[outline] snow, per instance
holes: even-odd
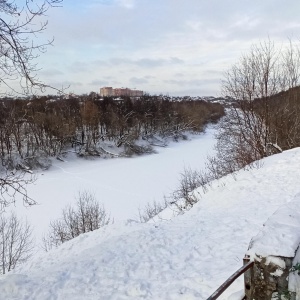
[[[251,257],[268,257],[266,263],[267,264],[272,261],[276,265],[282,268],[285,268],[276,256],[289,257],[294,257],[300,242],[300,194],[297,194],[290,202],[280,207],[265,223],[261,231],[252,239],[250,248],[247,254]]]
[[[143,224],[132,221],[124,221],[121,217],[113,224],[92,232],[80,236],[47,253],[40,253],[28,262],[12,272],[0,278],[0,299],[42,299],[46,300],[59,299],[164,299],[206,299],[231,275],[241,267],[251,239],[262,231],[268,219],[283,207],[289,207],[293,210],[298,210],[300,187],[299,183],[300,173],[300,149],[296,148],[262,160],[260,169],[243,170],[213,182],[206,194],[198,188],[199,201],[191,210],[170,220]],[[64,164],[63,173],[74,180],[73,185],[77,187],[82,180],[96,175],[96,171],[83,173],[77,172],[75,167],[70,164],[70,168]],[[241,277],[218,299],[242,299],[243,281]],[[111,191],[119,189],[120,195],[129,193],[125,188],[112,184],[108,187],[99,182],[103,189],[107,188]],[[54,180],[57,185],[64,177],[50,171],[44,175]],[[125,176],[134,169],[130,167],[137,159],[132,159],[129,164],[124,160],[121,164],[127,167]],[[277,245],[282,239],[274,234],[269,241],[270,245]],[[147,197],[147,192],[131,190],[130,194]],[[282,224],[294,226],[298,221],[292,220],[282,220]],[[167,151],[168,155],[176,155],[176,146]],[[295,243],[290,243],[285,250],[288,254]],[[157,154],[158,164],[162,163],[159,157],[165,154]],[[141,164],[140,177],[145,175]],[[123,203],[119,200],[119,208],[123,207]],[[120,163],[115,160],[109,164]],[[50,195],[55,191],[47,190]],[[270,221],[270,225],[279,223]],[[151,156],[140,158],[147,159]],[[159,179],[155,183],[159,185]]]

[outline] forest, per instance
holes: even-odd
[[[202,131],[208,122],[217,122],[224,114],[224,107],[217,103],[212,103],[200,100],[196,101],[184,99],[173,101],[167,97],[146,95],[137,99],[131,99],[127,97],[116,99],[107,97],[99,98],[92,94],[84,96],[74,96],[67,99],[60,97],[46,96],[29,99],[1,99],[0,104],[0,151],[2,166],[6,168],[47,168],[49,164],[49,157],[61,157],[69,151],[75,152],[78,156],[91,156],[112,155],[114,154],[104,149],[103,145],[121,149],[117,154],[128,156],[152,151],[151,144],[165,145],[165,139],[170,138],[177,140],[185,137],[184,133],[188,131],[198,133]]]

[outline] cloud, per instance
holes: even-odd
[[[147,75],[143,77],[146,79],[155,79],[156,77],[155,76]]]
[[[178,86],[191,86],[191,87],[195,86],[212,85],[219,83],[219,79],[200,79],[182,80],[177,80],[171,79],[169,80],[164,80],[165,83]]]
[[[134,8],[135,4],[135,1],[133,0],[117,0],[117,2],[119,5],[128,9],[130,9]]]
[[[145,68],[159,67],[160,66],[167,65],[182,64],[185,62],[184,61],[176,57],[172,57],[169,59],[158,58],[156,59],[144,58],[136,60],[134,60],[126,58],[114,58],[110,59],[110,63],[113,65],[120,65],[125,64],[134,65]]]
[[[60,82],[56,81],[50,82],[50,84],[49,85],[59,89],[63,88],[67,88],[67,87],[71,88],[78,87],[82,87],[84,83],[76,81],[72,81],[64,80],[66,81],[62,81]]]
[[[96,86],[100,87],[105,86],[109,84],[109,82],[104,80],[92,80],[94,81],[87,83],[92,86]]]
[[[49,77],[54,76],[62,75],[65,73],[60,70],[54,69],[48,68],[50,69],[42,70],[38,73],[43,76],[43,75],[46,76],[51,76]]]
[[[252,44],[270,38],[280,46],[289,41],[288,36],[299,40],[300,24],[299,18],[300,0],[289,0],[288,4],[280,0],[230,0],[226,1],[212,0],[208,1],[190,0],[165,0],[161,1],[145,0],[74,0],[64,2],[63,7],[49,10],[49,23],[48,30],[49,38],[55,37],[54,47],[49,48],[47,53],[41,55],[43,70],[41,75],[49,78],[57,76],[73,83],[75,92],[87,92],[98,85],[120,86],[139,85],[150,93],[189,91],[193,93],[202,92],[206,94],[218,93],[223,72],[239,59],[241,54],[247,52]]]
[[[87,62],[83,62],[77,61],[73,63],[68,67],[69,71],[76,73],[79,73],[86,72],[90,71],[90,68],[88,63]]]
[[[203,23],[201,21],[195,20],[188,20],[186,23],[187,26],[191,28],[191,29],[195,31],[199,31],[203,26]]]
[[[183,64],[184,62],[185,61],[176,57],[171,57],[170,62],[173,64]]]
[[[141,67],[145,67],[148,68],[162,66],[162,65],[167,63],[170,62],[164,59],[152,59],[144,58],[132,62],[132,63],[137,65]]]
[[[184,74],[182,73],[177,73],[173,75],[176,77],[184,77]]]
[[[142,78],[133,77],[129,79],[130,83],[139,85],[142,84],[146,84],[150,81],[145,78],[146,77]]]
[[[164,80],[165,83],[173,85],[185,86],[189,85],[194,86],[200,85],[202,84],[202,80],[200,79],[184,80],[177,80],[171,79],[169,80]]]
[[[261,21],[256,17],[250,16],[245,14],[240,16],[239,17],[239,18],[235,20],[231,26],[229,27],[232,29],[233,29],[252,30],[261,25]]]

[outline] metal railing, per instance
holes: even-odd
[[[246,263],[238,270],[232,275],[206,300],[214,300],[218,298],[235,280],[249,269],[253,267],[254,263],[249,261]]]

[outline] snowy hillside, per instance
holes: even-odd
[[[246,170],[240,171],[235,177],[229,176],[215,182],[207,193],[201,196],[199,203],[188,212],[169,221],[145,224],[140,224],[132,221],[120,222],[81,236],[46,254],[41,254],[13,272],[0,278],[0,299],[34,299],[39,300],[62,299],[67,300],[84,299],[206,299],[225,280],[242,265],[242,260],[250,241],[261,229],[264,222],[281,206],[292,200],[300,191],[300,149],[296,148],[263,160],[261,169]],[[240,279],[219,299],[238,299],[242,292],[242,280]]]

